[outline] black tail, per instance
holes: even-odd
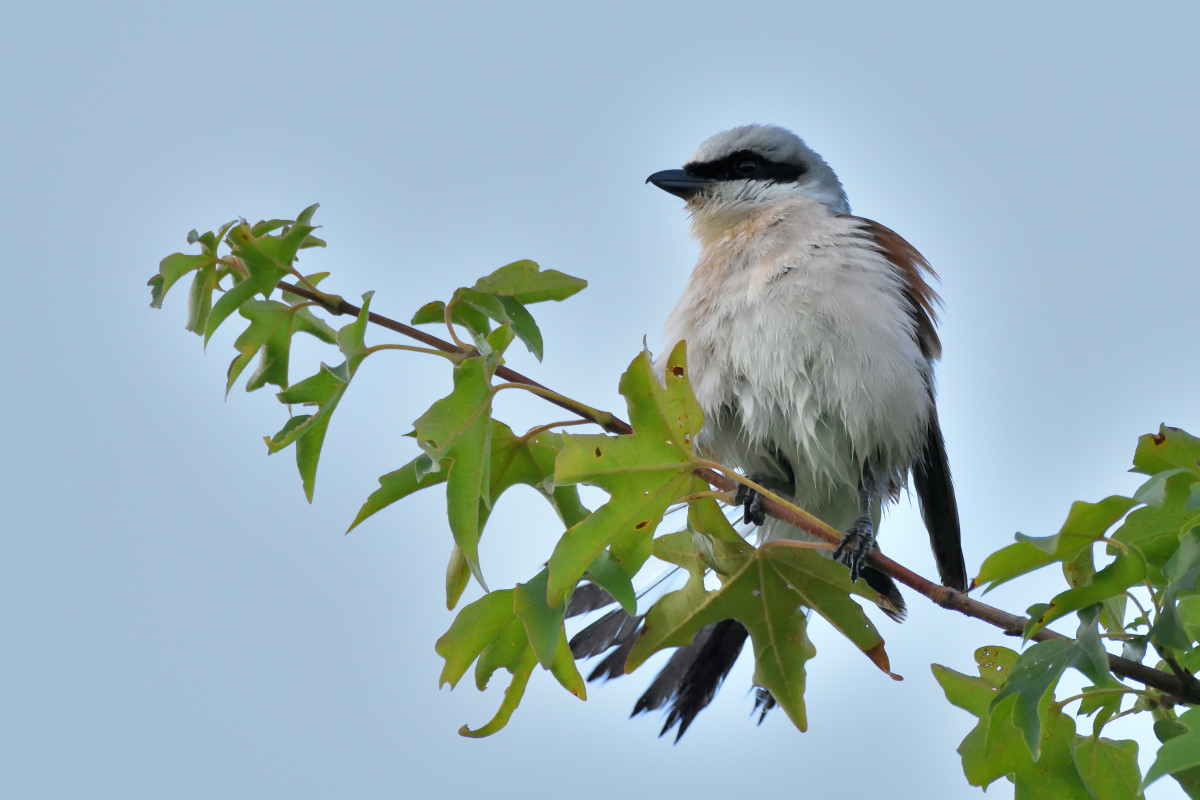
[[[738,657],[748,636],[746,628],[735,620],[729,619],[703,627],[696,635],[690,645],[678,648],[635,705],[631,716],[670,705],[667,718],[660,735],[664,735],[678,723],[677,742],[699,713],[710,703]],[[588,681],[607,680],[625,674],[625,662],[641,629],[642,617],[633,616],[618,607],[579,632],[570,640],[570,649],[576,659],[599,655],[610,648],[614,648],[588,676]],[[602,607],[615,600],[597,587],[585,592],[568,606],[567,615],[572,616]]]
[[[712,701],[716,692],[736,661],[748,636],[748,631],[742,624],[731,618],[700,628],[691,645],[678,649],[635,705],[632,715],[660,708],[669,703],[670,709],[660,736],[664,735],[678,723],[677,743],[698,713]]]
[[[936,406],[932,406],[927,428],[924,447],[920,458],[912,469],[913,480],[941,580],[944,585],[962,591],[967,587],[966,568],[961,546],[961,535],[959,517],[945,447],[936,412]]]
[[[870,566],[864,566],[860,574],[865,583],[881,595],[883,602],[878,604],[880,609],[894,621],[901,622],[905,619],[907,611],[905,601],[893,579],[888,575]]]

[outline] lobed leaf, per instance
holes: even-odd
[[[1120,496],[1111,496],[1097,503],[1076,502],[1072,506],[1067,519],[1059,533],[1046,537],[1029,537],[1018,534],[1018,541],[992,554],[984,561],[976,581],[979,585],[988,584],[988,591],[1014,578],[1028,573],[1052,563],[1071,561],[1101,537],[1137,503],[1133,499]]]
[[[1077,640],[1053,639],[1034,644],[1018,657],[1012,667],[1005,685],[992,701],[992,714],[1001,702],[1009,697],[1016,697],[1012,712],[1012,721],[1021,732],[1034,759],[1038,759],[1042,726],[1048,715],[1042,704],[1044,698],[1052,695],[1052,691],[1067,668],[1073,667],[1092,680],[1096,686],[1111,686],[1115,683],[1109,673],[1107,656],[1096,630],[1096,609],[1088,613],[1081,613]]]
[[[1147,786],[1166,774],[1170,774],[1182,779],[1181,783],[1194,797],[1196,789],[1200,788],[1200,707],[1192,708],[1180,715],[1175,725],[1155,725],[1155,731],[1163,743],[1154,762],[1146,774],[1143,786]]]
[[[547,301],[560,301],[566,299],[580,291],[588,285],[586,280],[573,277],[552,269],[541,270],[534,261],[522,260],[507,265],[478,280],[472,288],[493,295],[510,297],[520,303],[525,304]]]
[[[456,365],[454,371],[454,388],[451,394],[435,402],[414,424],[419,444],[434,463],[446,463],[447,516],[455,542],[462,551],[476,580],[487,588],[478,561],[478,546],[481,530],[481,507],[490,508],[491,392],[487,366],[482,358],[470,358]]]
[[[1077,736],[1073,720],[1053,707],[1050,694],[1040,698],[1036,713],[1047,719],[1040,731],[1035,759],[1013,721],[1017,697],[999,698],[999,690],[1010,677],[1017,660],[1016,652],[1000,647],[986,647],[975,651],[980,677],[971,677],[936,664],[931,669],[950,702],[979,718],[977,724],[958,747],[966,777],[971,784],[985,788],[1001,777],[1006,777],[1016,785],[1016,796],[1024,798],[1122,799],[1139,797],[1136,742]]]
[[[369,353],[363,341],[372,293],[363,294],[363,305],[358,318],[338,331],[337,338],[339,348],[346,357],[345,362],[332,368],[322,363],[317,374],[287,388],[277,394],[280,401],[286,404],[316,405],[317,411],[311,414],[292,418],[275,436],[265,439],[269,452],[276,453],[292,444],[296,444],[296,459],[306,497],[311,503],[315,481],[315,475],[323,442],[331,416],[336,409],[358,367]]]
[[[686,381],[686,357],[682,342],[669,357],[665,387],[655,376],[646,353],[640,354],[621,378],[620,391],[626,397],[634,434],[614,437],[604,435],[566,436],[555,466],[555,484],[586,483],[600,487],[610,494],[608,503],[567,530],[555,548],[549,562],[548,603],[557,604],[571,591],[600,553],[607,549],[628,574],[635,574],[650,554],[652,535],[667,508],[684,495],[704,490],[707,486],[693,474],[696,465],[691,440],[702,424],[702,414]]]
[[[704,588],[702,570],[694,570],[686,586],[661,598],[647,613],[643,632],[628,658],[626,669],[631,671],[660,649],[688,644],[705,624],[735,618],[748,629],[756,656],[756,684],[768,689],[801,731],[807,727],[803,698],[806,662],[816,654],[806,634],[808,608],[820,614],[893,679],[882,638],[851,594],[876,599],[875,593],[860,582],[852,585],[846,570],[816,549],[791,542],[772,542],[759,547],[722,541],[719,560],[724,569],[721,588],[709,591]],[[682,544],[679,533],[662,538]]]
[[[532,611],[527,604],[544,596],[544,588],[517,589],[490,592],[461,610],[449,629],[435,644],[436,652],[446,660],[439,683],[455,686],[474,661],[476,688],[484,690],[497,670],[506,668],[513,676],[496,715],[477,730],[464,725],[459,731],[463,736],[476,737],[487,736],[503,728],[519,704],[538,657],[527,632],[529,623],[518,613],[523,611],[535,620],[532,626],[539,640],[552,638],[547,668],[564,687],[581,699],[586,697],[583,680],[574,664],[560,617],[553,637],[544,634],[554,626],[544,627],[541,611]],[[545,570],[529,584],[544,581]]]
[[[310,223],[318,205],[307,207],[280,235],[272,235],[270,222],[252,226],[244,221],[230,229],[224,238],[232,254],[245,268],[245,275],[213,305],[205,326],[204,337],[205,344],[224,320],[256,294],[262,294],[266,300],[284,275],[295,272],[292,265],[301,246],[305,244],[314,228]],[[255,232],[258,227],[265,232]]]

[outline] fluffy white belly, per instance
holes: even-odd
[[[915,326],[896,276],[885,260],[862,248],[796,246],[794,238],[788,248],[769,247],[770,242],[731,241],[705,250],[688,287],[666,324],[667,353],[678,339],[687,339],[691,382],[707,420],[697,443],[720,462],[751,472],[787,477],[785,461],[794,478],[794,501],[834,526],[845,529],[858,513],[858,486],[864,467],[869,466],[881,492],[894,492],[904,484],[928,417],[930,368],[914,337]]]

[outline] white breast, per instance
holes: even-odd
[[[702,236],[702,252],[688,285],[666,323],[664,353],[686,338],[692,385],[707,420],[698,443],[721,462],[747,471],[780,474],[773,450],[787,459],[795,473],[796,502],[841,529],[857,515],[857,489],[862,467],[870,459],[885,490],[903,485],[926,423],[929,404],[929,364],[919,348],[901,276],[880,253],[862,244],[856,218],[833,215],[820,203],[799,199],[770,206],[715,236]]]

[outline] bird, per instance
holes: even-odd
[[[795,133],[775,125],[751,124],[718,133],[704,141],[682,168],[655,172],[645,181],[686,201],[693,236],[700,248],[699,258],[664,326],[664,354],[686,340],[689,379],[705,420],[695,442],[697,450],[782,496],[845,534],[832,555],[881,594],[881,609],[899,622],[905,615],[904,600],[891,578],[868,564],[884,506],[897,499],[911,477],[942,584],[963,592],[967,583],[956,500],[936,406],[933,365],[942,352],[935,325],[941,300],[929,280],[938,278],[920,252],[889,227],[852,213],[844,190],[834,170]],[[741,650],[748,633],[740,623],[726,619],[703,628],[690,645],[679,648],[634,708],[634,713],[671,706],[663,734],[678,723],[678,738],[713,697]],[[636,631],[617,611],[601,632],[583,631],[571,641],[576,654],[618,647],[588,679],[618,675]],[[735,496],[746,522],[758,525],[760,541],[807,538],[801,530],[765,515],[759,493],[740,489]],[[764,717],[775,701],[760,688],[756,703]],[[666,355],[655,363],[661,374]]]

